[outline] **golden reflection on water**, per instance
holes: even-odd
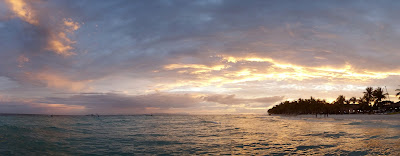
[[[261,122],[250,121],[251,116],[246,118],[240,118],[236,119],[232,122],[228,121],[243,132],[264,132],[262,133],[246,134],[244,137],[234,141],[236,143],[242,143],[244,147],[231,154],[244,153],[261,154],[277,154],[281,153],[292,154],[315,154],[319,155],[328,154],[353,154],[358,155],[371,154],[375,155],[380,154],[399,155],[399,143],[398,139],[400,133],[398,128],[381,128],[373,125],[381,126],[377,123],[368,123],[370,127],[363,125],[352,125],[359,123],[353,121],[338,119],[309,119],[290,118],[280,117],[270,117],[260,118]],[[261,152],[256,152],[262,143],[265,146]],[[254,146],[244,146],[247,144],[251,144],[252,141]],[[254,145],[254,140],[258,140],[258,144]]]
[[[25,145],[38,145],[33,142],[41,141],[45,144],[29,147],[35,151],[39,151],[38,155],[52,152],[61,155],[84,155],[88,154],[111,155],[122,155],[126,154],[149,155],[169,154],[176,155],[218,155],[222,154],[255,155],[342,155],[400,155],[400,134],[399,119],[366,120],[363,115],[357,116],[352,120],[340,119],[307,117],[293,117],[250,115],[211,115],[197,116],[189,115],[173,116],[169,115],[161,116],[115,116],[87,117],[0,117],[0,152],[10,150],[4,145],[11,145],[22,148],[13,150],[18,155],[32,155],[32,153],[26,152]],[[382,118],[392,118],[389,116],[378,116]],[[350,116],[336,116],[345,118]],[[61,154],[59,149],[64,149]]]

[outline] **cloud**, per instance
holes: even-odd
[[[50,35],[48,43],[47,50],[53,51],[58,54],[65,56],[75,55],[75,53],[71,51],[73,50],[72,44],[74,44],[77,42],[70,40],[72,39],[68,38],[67,33],[73,34],[72,33],[80,28],[80,24],[78,22],[74,22],[71,18],[65,19],[67,18],[63,18],[63,23],[57,26],[62,28],[58,28],[59,30],[50,31]]]
[[[25,55],[21,55],[17,58],[18,66],[19,67],[23,67],[25,63],[29,62],[30,61],[29,58],[28,59]]]
[[[279,101],[281,101],[285,98],[282,96],[267,97],[257,98],[238,98],[234,97],[237,95],[232,94],[234,95],[215,95],[207,96],[203,97],[204,100],[210,102],[214,102],[222,104],[232,105],[239,104],[258,103],[262,103],[273,104]]]
[[[8,113],[35,114],[80,114],[85,108],[84,106],[74,105],[57,104],[51,103],[39,103],[37,99],[23,99],[0,96],[0,109],[1,107],[0,113]]]
[[[70,18],[64,17],[65,14],[51,13],[52,7],[45,8],[49,4],[44,1],[39,0],[35,1],[13,0],[7,0],[6,3],[8,7],[6,14],[12,16],[0,22],[4,28],[0,33],[6,35],[0,38],[0,45],[3,51],[0,55],[1,58],[8,58],[0,60],[0,76],[6,77],[20,85],[20,88],[27,88],[35,85],[39,91],[44,87],[52,90],[57,89],[63,89],[73,91],[78,91],[89,88],[85,84],[91,81],[88,79],[80,80],[77,75],[65,72],[71,71],[72,62],[66,58],[76,54],[73,52],[76,41],[72,40],[75,31],[79,29],[81,25]],[[56,72],[49,73],[42,72],[47,70],[56,71],[64,74],[55,74]],[[67,79],[64,75],[69,75]]]
[[[0,89],[0,94],[14,95],[21,98],[28,97],[52,97],[55,92],[68,92],[77,93],[86,91],[107,93],[118,89],[129,95],[112,95],[119,98],[134,101],[144,95],[164,100],[154,101],[139,100],[132,111],[146,110],[139,103],[160,103],[173,95],[150,95],[156,91],[185,94],[198,106],[192,108],[221,112],[228,110],[237,111],[233,107],[242,107],[241,101],[255,108],[263,103],[253,100],[264,95],[275,97],[295,98],[313,95],[326,98],[342,93],[348,96],[357,95],[364,86],[397,86],[400,69],[399,36],[397,16],[400,12],[396,9],[399,3],[377,3],[373,1],[359,2],[355,1],[347,2],[320,1],[316,2],[265,1],[245,2],[236,0],[211,2],[171,1],[124,1],[120,0],[99,2],[93,1],[35,1],[8,0],[0,3],[0,46],[2,50],[0,54]],[[188,111],[193,105],[177,102],[173,107],[160,107],[150,104],[152,111],[177,111],[177,109]],[[262,111],[243,107],[243,111]],[[215,101],[207,101],[196,96],[206,97]],[[102,109],[98,110],[112,112],[114,108]],[[112,97],[111,95],[99,95],[99,98]],[[48,104],[68,104],[54,101]],[[83,96],[78,98],[86,97],[90,101],[98,102],[89,97]],[[392,92],[397,88],[391,87],[388,92]],[[88,105],[92,110],[97,106]]]
[[[76,42],[69,39],[68,35],[79,29],[80,25],[79,23],[75,22],[70,18],[63,18],[63,21],[56,18],[52,18],[49,20],[47,20],[47,17],[42,17],[44,16],[40,9],[33,7],[35,3],[44,3],[39,1],[35,1],[27,2],[23,0],[6,0],[7,4],[9,4],[11,10],[15,15],[21,19],[26,22],[42,29],[47,32],[45,33],[39,34],[47,37],[47,43],[46,48],[41,50],[48,50],[60,55],[65,56],[70,56],[76,54],[71,50],[75,49],[71,46]]]
[[[87,85],[90,81],[91,80],[83,81],[73,81],[61,75],[60,75],[53,73],[45,72],[41,72],[39,73],[25,73],[26,81],[33,83],[43,84],[45,86],[51,89],[64,90],[72,91],[76,91],[89,90],[88,86]]]
[[[39,22],[33,9],[23,0],[6,0],[7,4],[9,4],[11,9],[16,15],[17,16],[27,22],[34,25],[38,25],[39,23]]]
[[[74,22],[71,18],[66,19],[65,17],[63,20],[65,28],[68,32],[72,32],[78,30],[80,28],[80,24],[78,22]]]
[[[258,57],[253,54],[250,56],[241,57],[227,56],[213,56],[221,59],[214,62],[216,65],[207,66],[206,64],[172,64],[164,66],[164,70],[156,71],[161,74],[172,75],[171,73],[175,73],[183,81],[178,83],[174,87],[191,85],[194,86],[207,86],[214,85],[221,86],[227,84],[235,84],[244,82],[272,80],[277,81],[290,81],[294,80],[299,81],[325,79],[334,82],[348,82],[359,83],[360,81],[371,82],[381,79],[385,79],[391,76],[396,76],[400,75],[398,70],[386,71],[377,71],[365,69],[361,70],[354,67],[349,63],[347,63],[342,66],[310,66],[295,64],[289,62],[285,62],[266,57]]]
[[[0,76],[0,90],[5,90],[11,88],[13,88],[19,85],[14,81],[13,81],[6,77]]]
[[[176,72],[181,73],[188,73],[197,74],[204,73],[208,72],[221,70],[225,68],[225,65],[218,65],[210,67],[206,66],[207,65],[191,64],[170,64],[163,67],[167,70],[179,70]]]
[[[119,114],[141,114],[153,111],[160,111],[167,110],[173,108],[186,108],[196,106],[200,101],[200,99],[196,98],[191,95],[187,94],[174,94],[160,93],[140,95],[131,95],[111,93],[101,93],[99,94],[81,94],[75,95],[65,98],[48,98],[44,99],[43,103],[60,103],[70,105],[78,105],[87,107],[86,112],[98,113]]]
[[[42,113],[44,112],[52,114],[78,114],[91,113],[114,114],[133,114],[156,113],[181,113],[186,111],[186,113],[201,113],[203,108],[214,107],[222,104],[228,107],[224,109],[231,109],[231,106],[236,105],[243,105],[239,107],[245,107],[248,109],[261,107],[265,108],[283,99],[283,96],[254,98],[235,98],[235,95],[207,95],[189,94],[167,93],[157,93],[138,95],[130,95],[118,93],[83,93],[65,97],[53,97],[29,99],[7,98],[0,99],[0,108],[4,108],[0,113],[16,113],[21,112]],[[231,112],[234,113],[242,113],[240,112]],[[26,109],[22,108],[26,105]]]

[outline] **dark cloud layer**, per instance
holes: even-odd
[[[83,93],[66,97],[51,97],[35,99],[20,99],[0,98],[0,113],[12,113],[16,112],[25,113],[61,113],[65,114],[88,113],[117,114],[142,114],[155,112],[164,113],[171,109],[198,109],[202,107],[202,105],[211,105],[222,104],[228,106],[234,104],[254,104],[252,103],[264,104],[264,107],[269,106],[283,99],[283,97],[266,97],[250,99],[251,98],[234,98],[235,95],[210,95],[202,96],[191,94],[181,94],[159,93],[140,95],[130,95],[114,93]]]

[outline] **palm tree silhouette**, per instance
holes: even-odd
[[[363,114],[366,112],[366,109],[367,111],[369,106],[367,101],[364,95],[364,97],[363,97],[359,97],[358,101],[359,105],[359,109],[361,110]]]
[[[351,97],[353,98],[350,98],[349,102],[352,102],[350,103],[355,104],[357,101],[356,97]]]
[[[373,96],[375,100],[374,103],[374,107],[382,107],[382,102],[381,104],[382,99],[385,99],[387,94],[386,95],[381,87],[379,87],[373,91]]]
[[[397,89],[395,90],[399,92],[395,95],[398,96],[399,96],[399,100],[400,98],[400,89]]]
[[[365,100],[368,104],[369,106],[370,104],[374,99],[373,92],[373,88],[371,87],[367,87],[365,91],[363,92],[364,94],[364,98]]]
[[[341,95],[339,95],[334,103],[334,104],[336,107],[337,111],[341,114],[343,114],[343,111],[344,105],[346,101],[345,96]]]
[[[346,110],[350,111],[348,113],[358,113],[360,112],[365,113],[373,113],[372,111],[371,102],[374,102],[375,107],[383,107],[382,104],[383,104],[382,100],[388,97],[387,92],[386,95],[381,87],[376,88],[375,90],[371,87],[367,87],[364,92],[364,96],[357,98],[353,97],[348,100],[345,99],[345,96],[339,95],[335,101],[331,103],[326,102],[325,100],[317,99],[313,97],[306,99],[299,98],[298,100],[281,102],[281,103],[268,110],[268,113],[273,114],[291,114],[295,115],[302,114],[315,114],[317,118],[319,114],[324,114],[327,116],[330,114],[343,114]],[[397,93],[396,96],[400,96],[400,89],[396,89]],[[358,105],[349,105],[350,103],[354,104],[358,103]],[[357,109],[357,112],[353,109]]]

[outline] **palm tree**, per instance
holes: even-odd
[[[361,104],[366,103],[365,98],[363,97],[359,97],[357,101],[360,105]]]
[[[357,101],[356,97],[351,97],[353,98],[350,98],[349,102],[352,102],[352,104],[355,104]]]
[[[384,92],[382,88],[379,87],[373,91],[373,96],[375,100],[374,102],[374,106],[377,107],[381,107],[381,103],[382,99],[385,99],[387,94],[383,93]]]
[[[362,93],[364,93],[364,97],[363,97],[368,104],[369,106],[370,104],[374,99],[373,92],[373,88],[371,87],[367,87],[365,91]]]
[[[341,95],[339,95],[336,100],[335,103],[335,104],[344,105],[345,101],[346,101],[345,96]]]
[[[395,90],[399,92],[395,95],[398,96],[399,96],[399,100],[400,98],[400,89],[397,89]]]
[[[345,102],[346,101],[345,96],[341,95],[339,95],[334,103],[334,104],[336,107],[337,111],[338,111],[341,113],[339,114],[343,114],[343,110]]]
[[[369,109],[369,105],[366,99],[366,96],[362,97],[359,97],[358,101],[359,105],[359,109],[362,110],[363,115],[366,111],[367,110]]]

